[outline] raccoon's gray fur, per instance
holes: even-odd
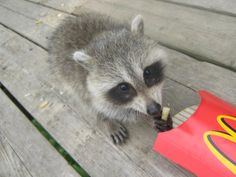
[[[93,110],[97,112],[98,117],[102,118],[108,126],[112,138],[115,143],[122,143],[127,137],[127,129],[121,124],[125,122],[132,122],[143,117],[150,117],[160,113],[161,109],[162,97],[161,91],[163,83],[163,69],[165,65],[166,54],[156,42],[143,34],[144,27],[142,17],[139,15],[132,20],[131,24],[117,22],[106,16],[92,13],[86,13],[78,16],[66,18],[53,34],[49,46],[49,53],[51,63],[58,67],[61,75],[60,76],[73,85],[78,97]]]

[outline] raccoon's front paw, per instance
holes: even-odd
[[[128,138],[128,132],[126,128],[122,125],[119,123],[118,122],[115,126],[113,123],[112,127],[113,125],[112,129],[113,128],[110,133],[111,138],[114,144],[124,144],[125,142]]]
[[[162,132],[167,131],[173,128],[173,127],[172,123],[173,124],[171,116],[169,115],[167,120],[163,120],[160,118],[155,118],[154,121],[154,127],[157,131]]]

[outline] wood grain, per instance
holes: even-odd
[[[162,0],[168,2],[172,2],[176,3],[180,5],[188,5],[186,6],[201,8],[215,12],[219,12],[224,14],[228,14],[231,15],[236,16],[236,1],[234,0],[213,0],[215,1],[209,0],[174,0]]]
[[[29,173],[24,165],[18,156],[12,148],[8,141],[6,137],[3,136],[1,132],[0,133],[0,177],[32,177],[30,173]],[[0,95],[2,94],[1,92]],[[1,98],[2,100],[2,97]]]
[[[45,0],[47,1],[43,0],[28,0],[26,1],[33,2],[45,5],[46,6],[60,10],[65,11],[69,13],[73,12],[75,8],[77,8],[82,5],[87,1],[89,0]]]
[[[63,158],[42,136],[29,121],[8,98],[0,89],[0,118],[1,116],[0,123],[0,177],[21,177],[27,176],[36,177],[60,177],[58,176],[67,177],[80,177],[67,163]]]

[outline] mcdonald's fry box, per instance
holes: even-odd
[[[199,177],[236,177],[236,107],[226,102],[206,91],[199,91],[201,99],[200,105],[192,115],[181,125],[167,132],[159,133],[154,144],[154,150],[171,160],[192,172]],[[183,114],[177,114],[177,119],[181,119],[181,115],[183,117],[195,109],[184,110]]]

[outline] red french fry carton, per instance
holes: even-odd
[[[178,127],[167,132],[159,133],[154,144],[154,150],[171,160],[192,172],[199,177],[236,177],[236,107],[228,103],[206,91],[199,91],[201,98],[201,103],[195,112],[191,115],[189,119]]]

